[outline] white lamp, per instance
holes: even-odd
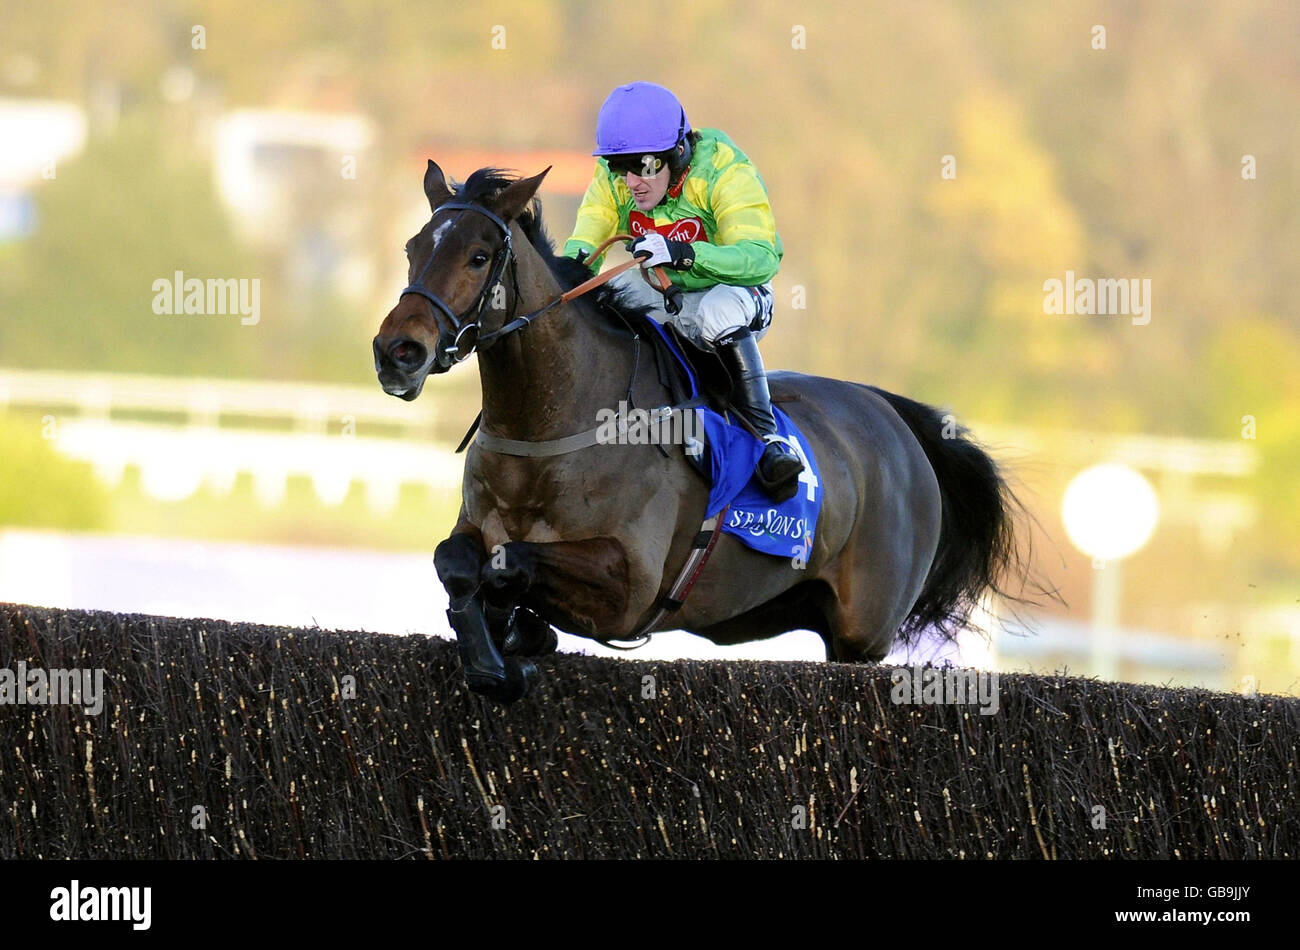
[[[1123,465],[1108,463],[1091,467],[1078,474],[1067,487],[1062,501],[1062,516],[1069,539],[1081,552],[1093,559],[1095,574],[1093,586],[1093,665],[1095,674],[1106,679],[1114,679],[1117,673],[1115,635],[1118,624],[1121,586],[1120,562],[1142,548],[1153,534],[1159,515],[1159,504],[1155,491],[1140,473]]]

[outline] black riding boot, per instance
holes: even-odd
[[[731,332],[715,341],[715,350],[732,376],[733,386],[731,397],[732,406],[759,434],[767,444],[756,468],[760,485],[777,502],[785,501],[795,494],[798,487],[797,480],[804,467],[799,457],[777,433],[765,371],[757,343],[747,326]]]

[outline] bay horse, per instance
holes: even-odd
[[[445,372],[476,350],[482,391],[480,435],[466,455],[459,521],[435,551],[435,569],[447,592],[467,683],[473,690],[502,703],[524,696],[539,673],[530,659],[556,650],[554,627],[604,643],[624,641],[647,630],[683,629],[722,645],[764,639],[795,629],[814,629],[825,642],[828,661],[881,661],[897,638],[909,643],[927,629],[952,638],[981,598],[1019,564],[1012,512],[1019,505],[991,457],[962,428],[930,406],[862,384],[790,372],[771,372],[770,391],[801,429],[818,462],[824,499],[815,539],[802,562],[752,551],[733,536],[713,531],[711,556],[685,602],[668,614],[663,601],[688,558],[697,555],[709,487],[682,456],[648,444],[596,444],[578,437],[622,399],[635,406],[666,406],[672,397],[659,374],[647,370],[625,298],[607,285],[572,300],[560,295],[593,275],[584,263],[556,255],[543,227],[538,189],[548,170],[528,179],[484,167],[453,190],[432,160],[423,181],[432,216],[407,245],[408,285],[382,323],[371,349],[383,390],[408,401],[418,397],[428,377]]]

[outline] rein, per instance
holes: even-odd
[[[593,290],[641,263],[639,258],[635,258],[589,279],[559,295],[537,310],[514,319],[481,339],[478,346],[485,348],[497,340],[529,325],[534,319],[556,307],[569,302]],[[626,234],[616,234],[600,244],[593,252],[590,259],[597,260],[614,242],[634,240],[633,236]],[[652,269],[659,282],[659,289],[668,296],[675,287],[664,273],[660,265]],[[650,282],[650,276],[646,274],[645,279]]]
[[[447,318],[454,333],[453,344],[444,347],[441,332],[436,360],[445,369],[466,359],[476,351],[484,351],[497,341],[528,326],[538,317],[593,290],[641,263],[641,258],[635,258],[589,279],[556,297],[538,309],[510,320],[497,330],[481,336],[481,321],[492,289],[499,285],[504,268],[509,265],[517,296],[518,286],[510,226],[489,209],[471,202],[444,202],[435,210],[434,215],[445,210],[472,211],[486,216],[502,232],[503,244],[494,255],[491,270],[477,297],[465,314],[457,315],[446,302],[423,286],[424,279],[436,255],[436,247],[413,282],[400,292],[399,297],[414,294],[425,298],[439,312]],[[670,282],[660,265],[653,268],[659,290],[665,295],[667,309],[672,313],[679,312],[682,291]],[[614,242],[635,240],[632,235],[616,234],[600,244],[590,258],[596,261]],[[646,281],[653,286],[649,273],[643,272]],[[471,311],[474,315],[472,320],[466,319]]]
[[[480,411],[456,449],[456,454],[463,453],[477,432],[479,445],[489,451],[523,457],[549,457],[579,450],[597,444],[600,427],[559,439],[536,441],[509,440],[479,430],[482,415]],[[641,263],[639,258],[634,258],[588,279],[556,297],[538,309],[515,318],[497,330],[475,340],[467,352],[459,354],[460,334],[450,352],[458,352],[455,363],[466,358],[475,350],[484,351],[498,340],[530,325],[533,320],[551,310],[586,294]],[[667,277],[660,265],[652,268],[661,291],[672,306],[682,293]],[[617,234],[600,243],[589,258],[596,261],[615,242],[635,240],[632,235]],[[418,285],[423,277],[423,270],[416,283],[401,293],[416,293],[435,302],[450,316],[450,309]],[[704,404],[701,398],[674,406],[666,406],[659,409],[687,409]],[[476,205],[456,203],[455,207],[480,210],[503,227],[499,218]],[[480,314],[487,290],[492,283],[491,275],[480,296]],[[653,286],[649,273],[643,272],[646,281]],[[445,203],[439,209],[453,206]],[[680,310],[679,304],[672,312]]]

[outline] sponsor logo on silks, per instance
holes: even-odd
[[[677,220],[660,225],[647,215],[635,210],[629,213],[629,232],[634,236],[640,236],[650,232],[656,232],[671,240],[686,242],[708,241],[703,222],[699,217],[694,216]]]

